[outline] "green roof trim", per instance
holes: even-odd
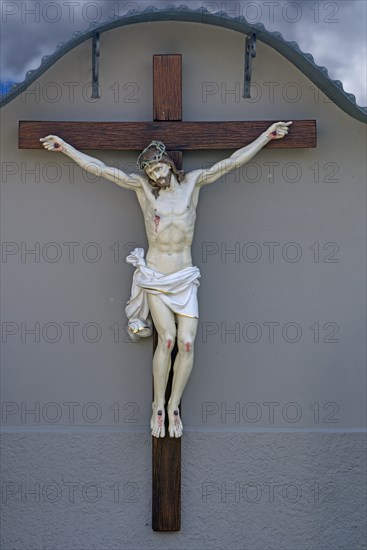
[[[85,32],[75,32],[69,41],[58,44],[56,51],[52,54],[43,57],[41,64],[37,69],[28,71],[24,81],[18,84],[14,84],[11,90],[0,99],[0,107],[4,106],[23,92],[49,68],[67,53],[85,41],[92,38],[96,32],[102,33],[119,27],[150,22],[173,21],[192,22],[228,28],[246,35],[256,33],[257,39],[271,47],[282,55],[299,69],[304,74],[332,101],[347,114],[362,122],[367,122],[367,108],[357,105],[355,96],[344,91],[342,82],[331,79],[326,68],[316,64],[312,55],[301,51],[298,44],[293,41],[287,42],[280,33],[268,31],[261,23],[251,24],[243,17],[233,17],[227,13],[222,11],[214,13],[202,8],[194,10],[187,6],[183,5],[178,7],[171,6],[161,9],[150,7],[141,12],[132,10],[122,17],[112,17],[108,20],[99,24],[93,22]]]

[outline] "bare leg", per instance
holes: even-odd
[[[179,413],[179,406],[183,392],[185,388],[192,370],[194,357],[194,342],[198,323],[198,319],[177,315],[178,325],[178,353],[174,365],[174,373],[172,386],[172,390],[167,409],[169,424],[169,435],[172,437],[181,437],[183,432],[183,428]]]
[[[171,355],[176,336],[176,331],[175,320],[173,312],[162,302],[158,296],[148,295],[148,301],[150,310],[158,335],[158,343],[153,360],[153,370],[154,398],[152,406],[152,412],[151,425],[152,435],[156,437],[165,437],[165,394],[171,363]]]

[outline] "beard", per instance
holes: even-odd
[[[160,177],[156,183],[159,187],[164,189],[170,186],[170,184],[172,176],[172,172],[171,172],[165,177]]]

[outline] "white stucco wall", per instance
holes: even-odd
[[[244,36],[229,30],[174,22],[139,25],[101,35],[100,79],[102,99],[88,102],[91,65],[89,42],[70,52],[24,93],[1,110],[3,337],[3,479],[5,520],[11,517],[3,531],[3,548],[284,548],[363,548],[363,429],[365,425],[365,126],[343,113],[288,61],[260,43],[253,69],[253,101],[241,99]],[[180,534],[156,534],[150,528],[150,441],[148,429],[151,394],[151,341],[129,344],[125,335],[123,306],[129,296],[132,271],[123,258],[136,245],[146,246],[142,217],[134,194],[85,174],[65,156],[17,149],[18,120],[150,120],[152,116],[152,55],[156,53],[183,53],[184,120],[317,119],[318,149],[264,150],[244,170],[202,190],[193,251],[194,262],[201,270],[200,304],[201,316],[196,345],[195,366],[183,399],[183,528]],[[229,152],[184,153],[184,168],[189,170],[220,159]],[[126,170],[133,166],[137,154],[99,151],[89,153]],[[59,500],[53,501],[51,483],[62,488]],[[74,501],[70,501],[70,483],[76,481]],[[24,490],[33,487],[37,495],[25,495]],[[101,489],[93,503],[93,490]],[[24,253],[36,248],[36,255]]]

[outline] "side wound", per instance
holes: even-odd
[[[156,215],[154,216],[155,232],[157,233],[159,225],[161,219],[160,216]]]

